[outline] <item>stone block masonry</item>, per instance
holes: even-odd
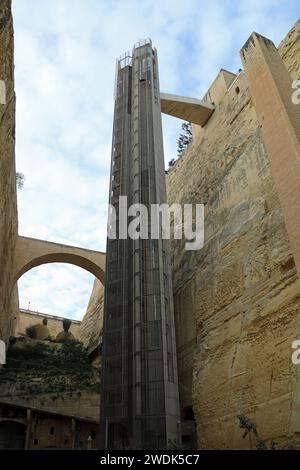
[[[243,438],[237,414],[245,415],[257,423],[259,435],[269,447],[273,439],[277,448],[299,447],[299,373],[291,361],[291,344],[300,332],[300,284],[294,261],[294,248],[291,243],[271,163],[272,157],[268,150],[246,68],[218,98],[217,108],[206,125],[195,133],[193,141],[167,178],[168,203],[205,203],[205,245],[201,251],[187,252],[179,241],[172,241],[171,245],[180,400],[182,420],[189,406],[193,408],[197,427],[198,447],[202,449],[255,449],[255,439]],[[299,52],[300,36],[298,23],[279,47],[292,76],[299,70]],[[278,129],[279,133],[287,132],[288,122],[284,116],[283,129]],[[264,81],[265,75],[260,75],[259,80]]]
[[[18,297],[15,287],[12,291],[13,263],[14,250],[17,237],[17,216],[16,193],[15,156],[15,97],[14,86],[13,39],[13,29],[11,11],[11,0],[2,0],[0,3],[0,79],[2,82],[1,90],[5,89],[5,99],[1,99],[0,110],[0,338],[7,343],[9,336],[13,333],[18,314]]]
[[[231,74],[229,84],[224,82],[224,71],[220,72],[206,95],[216,103],[216,109],[204,128],[194,125],[192,143],[167,176],[168,203],[205,203],[205,245],[201,251],[187,252],[179,240],[171,242],[178,371],[181,416],[188,424],[194,410],[198,438],[197,447],[203,449],[255,449],[255,440],[248,436],[243,440],[237,414],[245,415],[257,424],[260,437],[269,445],[273,439],[277,448],[294,448],[300,446],[299,422],[300,384],[298,368],[291,363],[291,343],[300,333],[300,283],[295,266],[294,251],[289,235],[268,149],[257,106],[253,97],[250,78],[247,69],[236,77]],[[300,61],[300,20],[280,44],[278,51],[292,78],[299,79]],[[93,292],[87,316],[83,323],[86,340],[102,319],[102,293],[99,288]]]
[[[272,173],[282,208],[287,231],[293,252],[293,257],[300,277],[300,105],[293,103],[292,98],[292,79],[272,41],[254,32],[241,50],[242,60],[248,77],[250,90],[259,122],[262,127],[263,138],[270,162]]]
[[[64,262],[77,265],[91,272],[103,282],[104,278],[104,271],[105,255],[99,252],[18,236],[15,155],[15,107],[16,103],[14,87],[14,43],[13,26],[11,10],[11,0],[0,0],[0,7],[0,340],[4,340],[7,345],[9,337],[14,334],[19,314],[18,296],[16,283],[19,277],[28,270],[45,263]]]
[[[185,411],[193,409],[197,427],[198,447],[206,449],[230,449],[255,448],[255,442],[248,436],[243,440],[237,414],[245,415],[257,424],[260,436],[268,445],[275,440],[277,448],[300,447],[300,380],[298,368],[291,363],[291,343],[300,333],[299,224],[299,108],[293,107],[291,100],[291,79],[283,67],[279,54],[293,79],[299,79],[300,61],[300,22],[297,23],[277,50],[270,41],[254,33],[241,52],[246,72],[234,77],[232,85],[218,79],[210,93],[215,95],[216,108],[206,125],[195,132],[193,141],[167,178],[169,203],[205,203],[205,245],[202,250],[188,253],[178,239],[171,244],[179,384],[182,419],[186,419]],[[14,147],[15,141],[15,107],[11,0],[1,0],[0,5],[0,84],[5,84],[5,100],[0,98],[0,338],[6,341],[13,332],[17,307],[17,297],[10,294],[13,283],[13,257],[17,236],[17,219]],[[91,352],[101,339],[102,299],[103,293],[98,284],[94,291],[88,315],[83,322],[82,339]],[[92,396],[90,402],[84,397],[85,414],[92,413],[99,406]],[[52,401],[59,412],[64,405],[62,396],[55,399],[44,395],[48,405]],[[42,406],[40,395],[35,395],[36,405]],[[93,329],[93,316],[98,326]],[[75,405],[76,396],[69,401]],[[36,390],[38,382],[31,385]]]

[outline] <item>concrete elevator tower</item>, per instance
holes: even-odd
[[[161,226],[158,239],[151,239],[150,226],[148,239],[130,239],[118,225],[122,210],[118,196],[128,196],[128,206],[142,202],[150,210],[151,204],[166,203],[166,195],[157,54],[149,39],[135,45],[131,56],[127,53],[117,62],[110,188],[110,204],[115,207],[117,227],[116,239],[108,238],[106,264],[101,406],[101,447],[111,449],[165,449],[174,443],[180,441],[180,426],[173,302],[168,241],[161,238]]]

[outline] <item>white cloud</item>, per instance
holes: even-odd
[[[106,217],[102,205],[107,203],[113,109],[113,96],[115,59],[142,37],[151,37],[159,55],[161,89],[168,92],[202,96],[221,67],[237,70],[240,66],[239,50],[254,29],[278,43],[297,18],[297,1],[291,1],[287,10],[286,2],[274,0],[264,1],[231,1],[167,0],[159,2],[152,0],[128,0],[121,2],[113,0],[25,0],[13,0],[17,105],[17,167],[26,175],[25,187],[19,194],[19,207],[20,233],[29,236],[104,250],[106,235]],[[26,306],[29,298],[36,309],[68,316],[79,315],[85,310],[93,277],[74,267],[42,266],[26,274],[20,281],[21,306]],[[163,117],[166,162],[176,155],[176,140],[180,130],[180,122],[168,117]]]
[[[32,310],[55,315],[64,316],[66,315],[74,319],[81,319],[85,311],[87,303],[89,299],[91,284],[94,280],[92,275],[74,266],[70,269],[67,265],[57,264],[45,265],[33,269],[22,278],[22,294],[23,308],[28,308],[29,304]]]

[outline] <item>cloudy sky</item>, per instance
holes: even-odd
[[[299,17],[299,0],[282,1],[274,0],[205,1],[193,0],[13,0],[17,106],[17,169],[26,175],[24,190],[18,192],[19,230],[22,235],[105,251],[106,224],[105,208],[107,203],[113,110],[113,96],[115,59],[141,38],[151,37],[159,56],[161,91],[202,97],[221,67],[236,72],[241,66],[239,50],[254,29],[272,39],[277,45]],[[53,264],[34,268],[19,280],[20,306],[42,312],[81,319],[86,309],[94,277],[79,268],[63,264]],[[164,116],[163,125],[166,163],[176,155],[176,140],[180,130],[180,122]]]

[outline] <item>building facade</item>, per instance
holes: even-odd
[[[116,218],[116,239],[108,238],[107,247],[105,303],[103,346],[102,401],[101,415],[103,448],[129,449],[166,448],[179,439],[179,408],[174,321],[168,240],[162,239],[162,229],[160,225],[157,239],[145,238],[130,239],[127,235],[127,225],[121,219],[127,209],[119,196],[127,196],[127,207],[142,203],[148,210],[152,204],[166,203],[166,193],[157,55],[149,40],[135,46],[131,57],[127,54],[117,62],[110,192],[110,204],[114,207]]]
[[[7,402],[0,400],[0,449],[44,449],[74,449],[81,450],[96,449],[99,426],[98,420],[76,415],[71,415],[65,412],[58,413],[52,410],[40,408],[35,408],[28,405]]]

